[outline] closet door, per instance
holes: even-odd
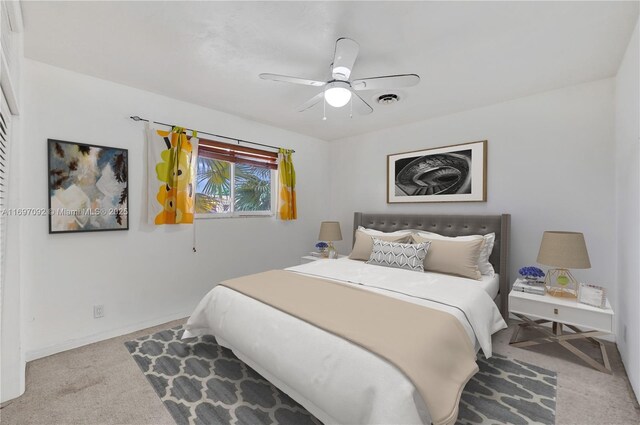
[[[5,271],[6,246],[7,206],[8,200],[9,158],[11,115],[3,93],[0,91],[0,189],[0,294],[3,294]]]

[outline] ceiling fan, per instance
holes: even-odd
[[[370,114],[374,109],[356,92],[366,90],[380,90],[414,86],[419,83],[420,77],[416,74],[404,74],[374,77],[354,80],[349,79],[352,73],[353,67],[359,52],[359,43],[349,38],[339,38],[336,42],[334,57],[331,66],[331,75],[328,81],[321,81],[268,73],[263,73],[259,75],[261,79],[318,87],[324,87],[322,91],[300,106],[298,110],[302,112],[311,108],[323,100],[332,107],[341,108],[351,101],[352,109],[363,115]]]

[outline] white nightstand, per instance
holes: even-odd
[[[611,368],[604,344],[595,337],[613,333],[614,313],[608,301],[605,309],[594,307],[580,303],[574,298],[564,298],[547,295],[537,295],[512,290],[509,295],[509,311],[524,322],[514,329],[510,344],[517,347],[524,347],[547,343],[556,342],[594,368],[605,373],[611,373]],[[569,340],[585,338],[600,346],[603,360],[603,365],[571,344]],[[517,340],[519,330],[525,327],[532,327],[544,334],[544,337],[521,341]],[[563,325],[570,329],[573,333],[563,333]],[[548,322],[552,324],[551,328],[541,325]],[[591,329],[588,331],[583,331],[579,328]]]
[[[330,260],[327,258],[317,257],[310,255],[305,256],[301,257],[301,260],[300,264],[304,264],[319,260]],[[338,259],[346,257],[346,255],[338,255]]]

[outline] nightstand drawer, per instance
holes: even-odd
[[[517,313],[542,319],[574,325],[611,333],[613,329],[613,315],[609,314],[607,310],[601,310],[577,304],[569,305],[565,302],[553,303],[549,302],[550,296],[531,295],[527,297],[515,296],[510,296],[509,304],[511,312]],[[534,298],[539,296],[539,300]]]

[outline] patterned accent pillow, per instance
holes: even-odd
[[[388,267],[401,268],[410,270],[424,272],[424,259],[430,245],[429,241],[415,244],[392,242],[373,237],[373,249],[367,264],[379,265]]]

